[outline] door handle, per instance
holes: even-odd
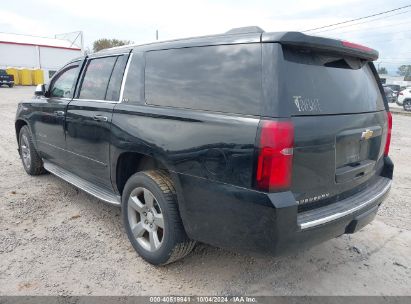
[[[105,116],[99,115],[94,115],[93,119],[97,121],[102,121],[107,122],[108,120],[109,119]]]
[[[63,111],[54,111],[54,114],[57,116],[64,116],[65,114],[65,112]]]

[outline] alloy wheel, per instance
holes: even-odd
[[[128,221],[133,235],[139,244],[146,250],[150,252],[153,252],[157,250],[161,247],[164,237],[165,230],[164,229],[164,221],[163,214],[157,200],[149,190],[143,187],[138,187],[131,192],[128,202]]]
[[[27,167],[25,168],[30,168],[31,158],[30,150],[29,146],[29,142],[27,137],[26,134],[23,134],[21,138],[21,144],[20,142],[21,150],[21,154],[23,159],[24,165]]]

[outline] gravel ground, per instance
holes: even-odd
[[[312,248],[286,257],[258,257],[242,255],[204,245],[198,245],[192,254],[183,260],[167,266],[156,268],[144,262],[133,250],[122,227],[119,209],[105,204],[50,174],[32,178],[26,174],[18,157],[14,129],[14,116],[18,101],[31,95],[35,88],[29,87],[17,87],[12,89],[0,88],[0,295],[165,295],[169,294],[190,295],[225,295],[236,294],[259,295],[411,295],[411,211],[409,197],[411,186],[411,168],[409,164],[411,152],[411,117],[395,115],[391,153],[396,166],[395,178],[390,196],[381,209],[375,221],[356,234],[343,236]]]

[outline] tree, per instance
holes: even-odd
[[[398,74],[405,77],[411,77],[411,65],[401,65],[398,69],[397,74]]]
[[[101,50],[104,49],[120,46],[125,45],[132,44],[133,42],[129,40],[124,40],[112,39],[102,38],[93,42],[93,51],[96,52]]]
[[[387,74],[387,69],[385,67],[382,67],[378,68],[378,74]]]

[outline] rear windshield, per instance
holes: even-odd
[[[369,63],[359,59],[330,54],[321,53],[310,50],[304,50],[284,47],[284,72],[281,78],[283,80],[282,91],[282,100],[287,100],[291,106],[291,111],[292,115],[307,115],[340,114],[370,112],[384,110],[384,102],[377,83],[372,71]]]

